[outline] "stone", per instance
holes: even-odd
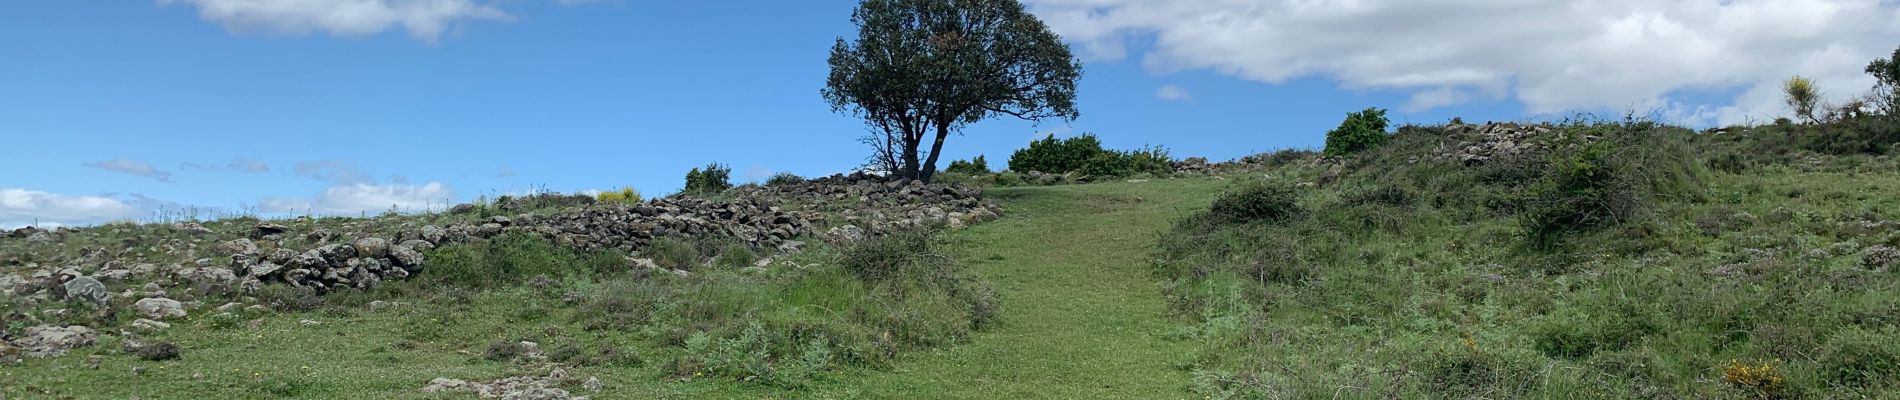
[[[283,266],[270,262],[262,262],[250,266],[246,270],[247,274],[253,277],[262,278],[267,277],[278,271],[282,270]]]
[[[103,283],[91,277],[83,276],[75,276],[63,284],[66,294],[66,299],[81,301],[98,306],[102,306],[108,303],[110,295]]]
[[[255,243],[248,239],[241,238],[221,243],[219,246],[219,250],[228,255],[254,255],[259,253],[259,250]]]
[[[168,323],[147,319],[139,319],[131,323],[132,327],[148,331],[154,331],[166,329],[172,326]]]
[[[22,362],[22,350],[1,339],[0,342],[0,364],[7,364]]]
[[[147,298],[138,301],[134,304],[134,308],[142,315],[148,318],[154,319],[183,318],[187,316],[187,312],[184,308],[184,304],[176,300],[164,298]]]
[[[381,238],[371,237],[356,240],[352,244],[356,251],[358,257],[373,258],[380,258],[389,255],[390,246],[388,241]]]
[[[266,237],[274,235],[280,235],[289,232],[289,228],[283,225],[266,223],[263,223],[256,226],[253,232],[256,237]]]
[[[582,383],[582,387],[588,391],[597,392],[601,391],[603,388],[602,382],[596,377],[590,377]]]
[[[223,312],[231,312],[245,306],[241,303],[235,302],[228,302],[215,308],[216,311]]]
[[[388,253],[390,260],[394,262],[396,266],[413,269],[422,267],[424,260],[424,256],[421,252],[417,251],[406,245],[398,245],[389,248]]]
[[[17,340],[13,340],[13,344],[20,347],[23,354],[29,357],[42,358],[60,356],[73,349],[93,345],[97,337],[97,332],[85,326],[74,326],[60,327],[47,325],[26,328]]]
[[[173,273],[181,281],[197,285],[231,285],[239,279],[232,270],[223,268],[209,267],[181,269]]]

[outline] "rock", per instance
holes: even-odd
[[[1893,247],[1882,245],[1879,245],[1868,248],[1866,254],[1862,257],[1861,264],[1867,268],[1879,270],[1886,270],[1896,266],[1900,266],[1900,251]]]
[[[77,276],[63,283],[66,299],[81,301],[97,306],[102,306],[107,304],[110,298],[110,294],[106,289],[105,285],[98,280],[88,276]]]
[[[314,326],[321,325],[321,322],[307,319],[299,320],[299,324],[305,326]]]
[[[603,387],[602,382],[596,377],[590,377],[582,383],[582,387],[588,391],[597,392],[601,391]]]
[[[629,257],[627,260],[631,268],[638,270],[662,270],[663,268],[659,266],[656,262],[649,258],[633,258]]]
[[[370,237],[356,240],[353,244],[358,257],[373,258],[381,258],[389,255],[390,246],[388,241],[381,238]]]
[[[122,269],[107,269],[94,274],[94,278],[95,278],[102,282],[121,282],[126,280],[133,275],[133,271]]]
[[[60,327],[47,325],[26,328],[18,339],[14,340],[13,344],[20,347],[23,354],[29,357],[41,358],[61,356],[70,350],[91,345],[96,341],[97,332],[84,326],[74,326]]]
[[[249,266],[246,271],[249,276],[259,278],[264,278],[269,276],[278,271],[282,270],[283,266],[270,262],[262,262]]]
[[[405,245],[399,245],[389,248],[388,255],[390,260],[394,261],[395,265],[401,267],[414,269],[422,266],[424,262],[424,258],[423,254]],[[415,243],[421,241],[411,241]]]
[[[233,255],[254,255],[259,253],[259,249],[252,240],[240,238],[222,243],[218,247],[224,254]]]
[[[232,285],[239,279],[231,269],[211,267],[180,269],[173,274],[181,281],[197,285]]]
[[[283,225],[266,223],[261,223],[254,228],[253,235],[256,237],[265,237],[284,234],[289,232],[289,228]]]
[[[476,211],[479,207],[473,204],[463,203],[465,204],[459,204],[452,207],[448,210],[448,213],[453,214],[467,214]]]
[[[183,318],[188,315],[182,303],[175,300],[164,298],[147,298],[138,301],[134,304],[134,308],[142,315],[148,318],[154,319]]]
[[[846,242],[853,242],[865,239],[866,235],[865,231],[861,228],[855,225],[845,225],[833,228],[826,234],[836,240]]]
[[[22,350],[10,344],[3,340],[0,340],[0,364],[10,364],[22,361]]]
[[[493,216],[487,219],[486,222],[503,226],[508,226],[512,225],[513,221],[510,217],[497,215],[499,216]]]
[[[148,331],[154,331],[166,329],[172,326],[168,323],[147,319],[139,319],[131,323],[132,327]]]
[[[30,243],[50,243],[59,241],[59,237],[48,232],[41,231],[33,234],[27,237],[25,240]]]
[[[475,391],[474,387],[468,382],[461,380],[445,378],[434,378],[421,391],[425,393],[441,393],[464,392],[470,392]],[[466,204],[456,207],[468,206]]]
[[[243,303],[233,302],[229,302],[216,307],[216,311],[223,312],[231,312],[243,307]]]

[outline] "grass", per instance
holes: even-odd
[[[336,296],[307,311],[216,317],[200,313],[147,340],[172,340],[183,348],[181,359],[154,363],[121,353],[111,339],[67,357],[36,360],[0,371],[0,392],[10,397],[151,398],[433,398],[416,390],[433,377],[479,380],[540,373],[533,364],[487,354],[494,344],[532,340],[544,351],[596,356],[609,348],[620,357],[577,357],[567,389],[578,390],[578,380],[598,376],[609,389],[593,398],[953,398],[1056,397],[1185,398],[1187,342],[1168,339],[1173,324],[1145,265],[1155,235],[1176,217],[1209,200],[1220,180],[1200,179],[990,191],[1012,211],[1002,220],[946,234],[943,252],[995,286],[1000,301],[993,322],[979,331],[921,327],[894,357],[882,358],[873,325],[848,317],[875,290],[920,290],[870,287],[842,266],[766,276],[726,270],[700,271],[690,280],[663,274],[641,281],[585,273],[560,280],[558,287],[508,286],[487,288],[454,286],[404,287],[436,282],[426,279],[388,286],[384,292]],[[801,367],[779,383],[747,373],[743,359],[759,337],[828,329],[834,335],[822,353],[808,340],[770,340],[764,348],[773,362],[824,356],[840,361],[826,368]],[[510,254],[545,251],[513,240],[501,249],[439,249],[466,253],[478,269]],[[836,251],[819,247],[792,261],[807,264],[838,263]],[[944,304],[901,302],[932,314],[944,314]],[[83,360],[94,353],[104,359],[99,369],[85,368]],[[399,303],[376,311],[362,305],[374,299]],[[560,298],[567,290],[590,294],[571,304]],[[681,367],[698,353],[704,372]],[[460,269],[444,283],[458,282],[472,272]],[[897,306],[888,315],[909,315]],[[854,333],[875,339],[856,342]],[[693,327],[694,319],[714,322]]]
[[[1354,160],[1330,185],[1302,185],[1291,202],[1307,212],[1284,218],[1237,219],[1209,213],[1185,219],[1165,238],[1156,264],[1176,314],[1194,321],[1181,334],[1199,343],[1193,381],[1198,395],[1216,398],[1348,397],[1469,398],[1887,398],[1900,392],[1890,372],[1899,364],[1900,280],[1892,269],[1869,265],[1877,248],[1900,243],[1900,173],[1814,172],[1767,166],[1745,175],[1700,171],[1698,153],[1665,144],[1602,149],[1620,153],[1585,163],[1565,154],[1518,163],[1500,162],[1478,167],[1413,160],[1435,137],[1401,134],[1386,146]],[[1324,169],[1298,166],[1269,171],[1275,185],[1321,181]],[[1616,130],[1615,125],[1584,124],[1563,129]],[[1229,199],[1214,203],[1281,204]],[[1689,134],[1664,131],[1650,140]],[[1621,141],[1608,131],[1602,144]]]

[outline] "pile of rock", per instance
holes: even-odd
[[[1437,153],[1440,158],[1459,162],[1469,166],[1483,165],[1496,158],[1503,158],[1538,152],[1544,148],[1540,141],[1532,140],[1550,134],[1553,129],[1547,125],[1536,125],[1513,123],[1486,123],[1481,125],[1461,124],[1452,124],[1444,128],[1445,134],[1456,140],[1445,143]]]
[[[853,231],[863,234],[881,234],[896,229],[940,224],[955,228],[993,219],[1000,215],[1000,207],[982,199],[982,188],[916,181],[907,179],[890,180],[862,174],[837,175],[788,184],[737,188],[732,192],[740,197],[769,199],[786,204],[796,204],[811,209],[808,216],[818,225],[829,225],[834,238],[839,231]]]

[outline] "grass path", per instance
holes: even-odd
[[[1204,205],[1219,187],[1214,180],[1171,180],[1150,182],[992,190],[988,195],[1005,203],[1008,217],[951,235],[955,253],[997,287],[1003,305],[1001,325],[977,335],[973,341],[905,359],[892,371],[859,372],[822,386],[815,394],[831,398],[1128,398],[1165,399],[1189,397],[1186,373],[1178,367],[1193,357],[1192,345],[1165,337],[1175,325],[1165,317],[1165,304],[1147,265],[1156,237],[1178,215]]]

